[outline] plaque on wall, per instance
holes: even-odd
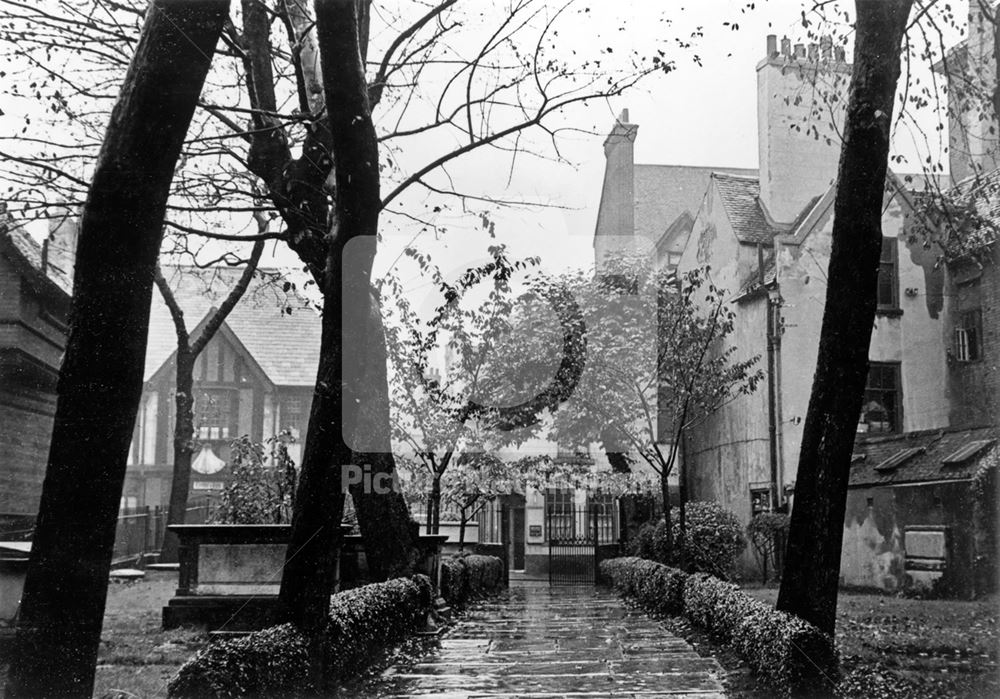
[[[529,525],[529,537],[542,537],[542,525]]]

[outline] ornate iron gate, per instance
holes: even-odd
[[[592,504],[587,507],[577,507],[549,503],[546,508],[546,534],[549,546],[548,572],[550,584],[596,584],[598,567],[601,558],[617,555],[614,514],[613,508]]]

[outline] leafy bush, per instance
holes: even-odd
[[[831,689],[835,682],[837,662],[832,638],[799,618],[776,610],[769,605],[746,594],[733,584],[699,573],[688,577],[684,590],[684,609],[687,617],[736,650],[757,674],[781,691],[794,694],[805,692],[814,694],[822,688]]]
[[[264,697],[298,696],[315,691],[310,682],[308,639],[290,623],[252,633],[243,637],[214,643],[184,664],[168,684],[168,696],[188,698],[201,697]],[[421,624],[431,608],[432,587],[426,576],[413,576],[364,586],[336,594],[331,599],[330,615],[319,640],[324,663],[331,681],[339,681],[361,673],[381,647],[401,641]]]
[[[714,502],[689,502],[685,508],[686,535],[683,542],[688,565],[694,571],[705,572],[727,579],[732,575],[737,558],[746,545],[742,527],[735,515]],[[655,525],[644,525],[629,544],[628,551],[631,555],[675,566],[681,562],[677,544],[681,542],[679,508],[672,508],[671,515],[673,549],[668,545],[665,522],[661,521]]]
[[[832,639],[801,619],[781,612],[741,591],[737,586],[702,573],[690,575],[655,562],[632,557],[607,560],[601,563],[601,572],[611,580],[618,591],[634,600],[652,613],[682,614],[721,641],[727,643],[743,657],[755,672],[782,693],[816,692],[825,685],[835,680],[836,658]]]
[[[444,559],[442,563],[441,580],[441,596],[451,604],[460,605],[475,598],[494,594],[504,587],[503,563],[499,557],[469,554]]]
[[[230,462],[231,480],[222,491],[220,505],[213,518],[214,522],[226,524],[278,524],[290,522],[296,481],[296,472],[294,463],[289,456],[283,438],[273,436],[265,444],[251,440],[248,436],[244,435],[232,441]],[[265,447],[270,447],[269,459],[265,454]]]
[[[714,502],[691,502],[686,505],[686,526],[687,532],[683,543],[688,562],[694,571],[705,572],[727,580],[732,575],[737,558],[746,546],[742,525],[735,515]],[[674,541],[680,541],[679,508],[672,508],[671,515]]]

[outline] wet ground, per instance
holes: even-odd
[[[568,587],[513,587],[501,597],[472,605],[445,634],[426,646],[415,661],[391,667],[367,687],[371,696],[463,698],[488,697],[723,697],[722,669],[714,659],[699,657],[690,645],[641,612],[627,608],[616,594],[590,586]]]

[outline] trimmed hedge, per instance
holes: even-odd
[[[602,561],[600,565],[601,572],[621,594],[633,598],[648,610],[659,614],[678,615],[683,613],[683,598],[685,582],[688,576],[683,572],[656,562],[634,557],[624,557]]]
[[[167,696],[184,698],[207,697],[267,697],[298,696],[316,691],[310,682],[308,638],[288,623],[237,638],[214,643],[186,662],[169,682]],[[430,582],[424,575],[358,587],[332,596],[328,622],[322,633],[320,645],[329,677],[341,680],[360,674],[383,647],[402,641],[422,623],[431,608],[432,594]]]
[[[615,588],[652,612],[683,615],[738,652],[757,675],[782,692],[796,694],[830,690],[836,679],[837,658],[832,638],[801,619],[775,609],[769,605],[746,594],[735,585],[701,573],[689,575],[655,562],[637,558],[620,558],[601,562],[601,571],[613,581]]]
[[[494,594],[505,586],[503,561],[497,557],[471,554],[447,558],[442,561],[442,566],[440,587],[441,595],[449,604],[459,605],[476,598]]]

